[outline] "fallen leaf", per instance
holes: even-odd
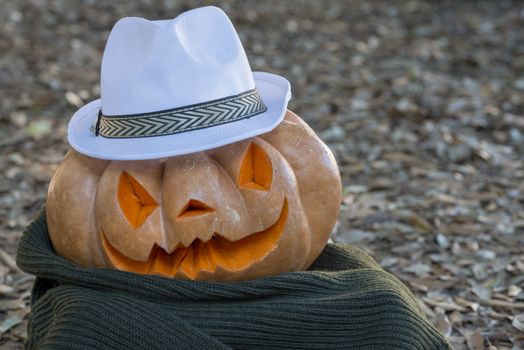
[[[15,259],[8,254],[4,249],[0,248],[0,260],[3,262],[14,271],[18,271],[20,270],[16,264]]]
[[[9,295],[13,293],[14,293],[15,289],[12,287],[8,285],[2,284],[0,284],[0,295]]]
[[[4,320],[0,325],[0,335],[4,333],[13,327],[21,323],[22,323],[22,319],[19,316],[15,315],[11,317]]]
[[[65,98],[67,102],[73,106],[79,108],[84,104],[82,100],[76,93],[69,91],[68,90],[65,94]]]
[[[515,309],[524,309],[524,302],[510,302],[499,300],[489,300],[484,304],[494,307],[506,308]]]
[[[467,334],[466,335],[466,341],[469,349],[472,350],[484,350],[486,349],[484,337],[481,335],[479,331],[475,331],[475,332]]]
[[[418,263],[407,267],[403,269],[406,272],[414,274],[418,276],[420,276],[428,274],[432,270],[430,264]]]
[[[420,232],[427,233],[431,232],[433,229],[432,225],[424,218],[420,216],[413,214],[409,219],[409,220],[414,227],[420,231]]]
[[[483,301],[487,301],[491,299],[492,293],[491,289],[487,287],[480,283],[474,282],[472,282],[472,291]]]
[[[441,331],[444,336],[448,337],[451,335],[452,331],[452,325],[449,319],[443,310],[439,309],[441,310],[437,310],[436,314],[436,318],[434,323],[435,327]]]
[[[524,332],[524,312],[523,314],[519,314],[514,316],[512,323],[512,326],[519,330],[520,331]]]
[[[37,140],[41,140],[42,138],[50,133],[52,129],[52,125],[50,121],[48,120],[40,119],[42,120],[37,120],[30,122],[30,123],[26,129],[26,132],[33,138]]]
[[[433,300],[427,297],[422,297],[422,300],[427,304],[431,306],[443,308],[441,309],[448,311],[453,311],[455,310],[463,312],[467,311],[467,309],[455,303],[451,302],[445,302]]]

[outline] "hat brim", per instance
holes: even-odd
[[[271,131],[283,120],[291,94],[290,83],[284,78],[274,74],[259,72],[253,72],[254,79],[259,93],[267,108],[265,112],[250,118],[203,129],[165,136],[119,139],[96,136],[89,129],[96,121],[101,104],[100,99],[90,102],[78,110],[73,116],[68,126],[68,141],[75,150],[81,153],[95,158],[111,160],[140,160],[162,158],[198,152],[219,147],[262,134]]]

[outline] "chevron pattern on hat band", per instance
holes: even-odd
[[[252,117],[268,110],[256,88],[240,94],[202,103],[156,112],[141,114],[108,116],[100,112],[96,124],[90,128],[96,135],[108,138],[127,138],[161,136],[174,134],[216,126]]]

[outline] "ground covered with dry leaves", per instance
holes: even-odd
[[[337,155],[343,177],[344,197],[340,220],[332,239],[363,247],[414,291],[430,317],[457,349],[524,349],[524,6],[522,2],[500,1],[483,2],[351,1],[256,1],[220,2],[237,27],[254,70],[277,72],[291,79],[294,96],[290,106],[319,132]],[[113,23],[120,17],[133,15],[149,18],[169,18],[202,2],[158,1],[109,2],[101,1],[3,0],[0,4],[0,260],[0,348],[21,348],[26,331],[32,277],[18,270],[14,262],[17,241],[26,225],[34,218],[45,201],[48,182],[68,147],[66,140],[66,124],[77,107],[99,96],[99,66],[105,41]]]

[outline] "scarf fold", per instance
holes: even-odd
[[[86,268],[78,266],[55,254],[49,239],[44,210],[40,215],[25,231],[19,243],[16,262],[22,270],[37,276],[32,291],[32,307],[28,327],[27,349],[418,349],[452,349],[447,341],[427,320],[412,293],[394,276],[382,270],[374,260],[362,251],[349,245],[329,244],[308,271],[288,273],[250,281],[218,283],[178,280],[152,275],[143,275],[109,269]]]

